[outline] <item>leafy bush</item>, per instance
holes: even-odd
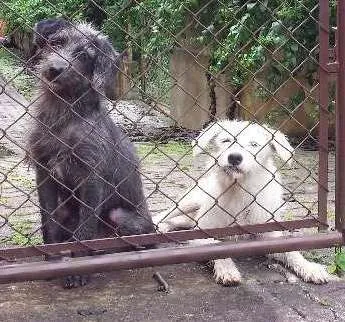
[[[8,22],[8,26],[10,30],[15,29],[20,29],[30,31],[32,26],[39,20],[51,17],[64,16],[75,19],[80,19],[84,18],[83,11],[85,8],[87,1],[83,0],[57,0],[53,2],[48,1],[43,3],[41,0],[12,0],[3,2],[3,7],[0,13],[0,17]]]
[[[161,59],[165,61],[169,55],[169,51],[176,46],[201,46],[209,49],[211,56],[210,71],[215,74],[228,69],[231,83],[239,89],[261,69],[266,68],[266,77],[268,89],[272,92],[283,82],[292,75],[301,72],[310,77],[316,71],[318,54],[318,0],[265,0],[261,1],[227,0],[210,1],[206,0],[148,0],[137,2],[126,0],[96,0],[101,9],[87,0],[56,0],[53,5],[37,0],[12,0],[7,2],[1,14],[3,18],[10,22],[10,28],[31,26],[39,19],[60,15],[75,19],[94,21],[111,37],[116,47],[120,49],[131,48],[135,59],[149,59],[152,64],[160,65]],[[335,0],[331,0],[331,22],[335,22]]]
[[[333,263],[329,266],[329,272],[340,276],[344,275],[345,271],[345,253],[343,252],[341,247],[336,247],[335,250],[335,254]]]
[[[240,88],[254,73],[265,65],[269,66],[267,80],[270,91],[273,91],[292,74],[302,72],[311,78],[312,73],[316,71],[318,54],[318,0],[272,0],[258,1],[224,0],[220,1],[198,0],[146,0],[134,5],[129,5],[127,1],[106,0],[105,5],[105,11],[109,14],[103,25],[105,31],[113,37],[124,49],[129,43],[135,54],[147,57],[161,57],[178,44],[185,46],[206,46],[210,49],[211,59],[210,71],[216,74],[229,66],[231,83]],[[335,19],[335,1],[331,1],[332,23]],[[116,14],[116,18],[111,17]]]

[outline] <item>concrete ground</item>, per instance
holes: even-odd
[[[237,261],[244,278],[243,284],[235,287],[226,287],[216,284],[213,279],[210,268],[203,264],[185,264],[133,270],[126,270],[93,276],[91,283],[80,289],[64,290],[57,281],[29,282],[0,286],[0,321],[33,321],[37,322],[56,321],[170,321],[239,321],[276,322],[311,321],[315,322],[338,321],[345,321],[345,282],[332,282],[326,285],[313,285],[300,282],[288,283],[280,267],[268,264],[264,257],[260,258],[242,259]],[[168,293],[157,291],[158,283],[151,277],[157,270],[169,284],[170,289]]]

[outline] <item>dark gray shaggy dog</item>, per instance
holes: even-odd
[[[155,232],[148,210],[143,191],[140,175],[137,170],[138,163],[133,146],[129,140],[115,125],[107,114],[103,94],[113,98],[114,82],[119,55],[113,48],[107,38],[86,24],[78,24],[74,26],[62,19],[50,19],[39,22],[35,27],[36,34],[34,41],[40,52],[42,60],[39,66],[42,81],[39,90],[40,97],[37,105],[36,122],[29,139],[29,157],[35,163],[39,201],[41,209],[43,239],[45,243],[55,243],[74,240],[87,240],[105,236],[105,222],[113,228],[113,235],[131,235]],[[65,279],[65,288],[86,284],[87,278],[79,276],[71,276]]]

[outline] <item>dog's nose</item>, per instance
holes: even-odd
[[[230,165],[236,166],[240,164],[242,162],[243,158],[241,154],[237,153],[233,153],[228,156],[228,161]]]
[[[53,79],[59,76],[63,71],[63,67],[49,67],[49,74],[52,79]]]

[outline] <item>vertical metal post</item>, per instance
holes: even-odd
[[[336,216],[335,220],[336,224],[336,229],[341,232],[344,228],[345,218],[345,0],[338,0],[337,5],[337,36],[338,34],[337,55],[338,67],[337,84],[336,111],[336,177],[335,212]]]
[[[327,206],[328,184],[328,119],[329,115],[328,108],[329,100],[328,85],[328,72],[327,65],[329,61],[329,1],[323,0],[319,0],[319,39],[320,44],[319,65],[319,142],[319,160],[318,183],[318,214],[320,222],[327,224]],[[319,227],[319,231],[325,228]]]

